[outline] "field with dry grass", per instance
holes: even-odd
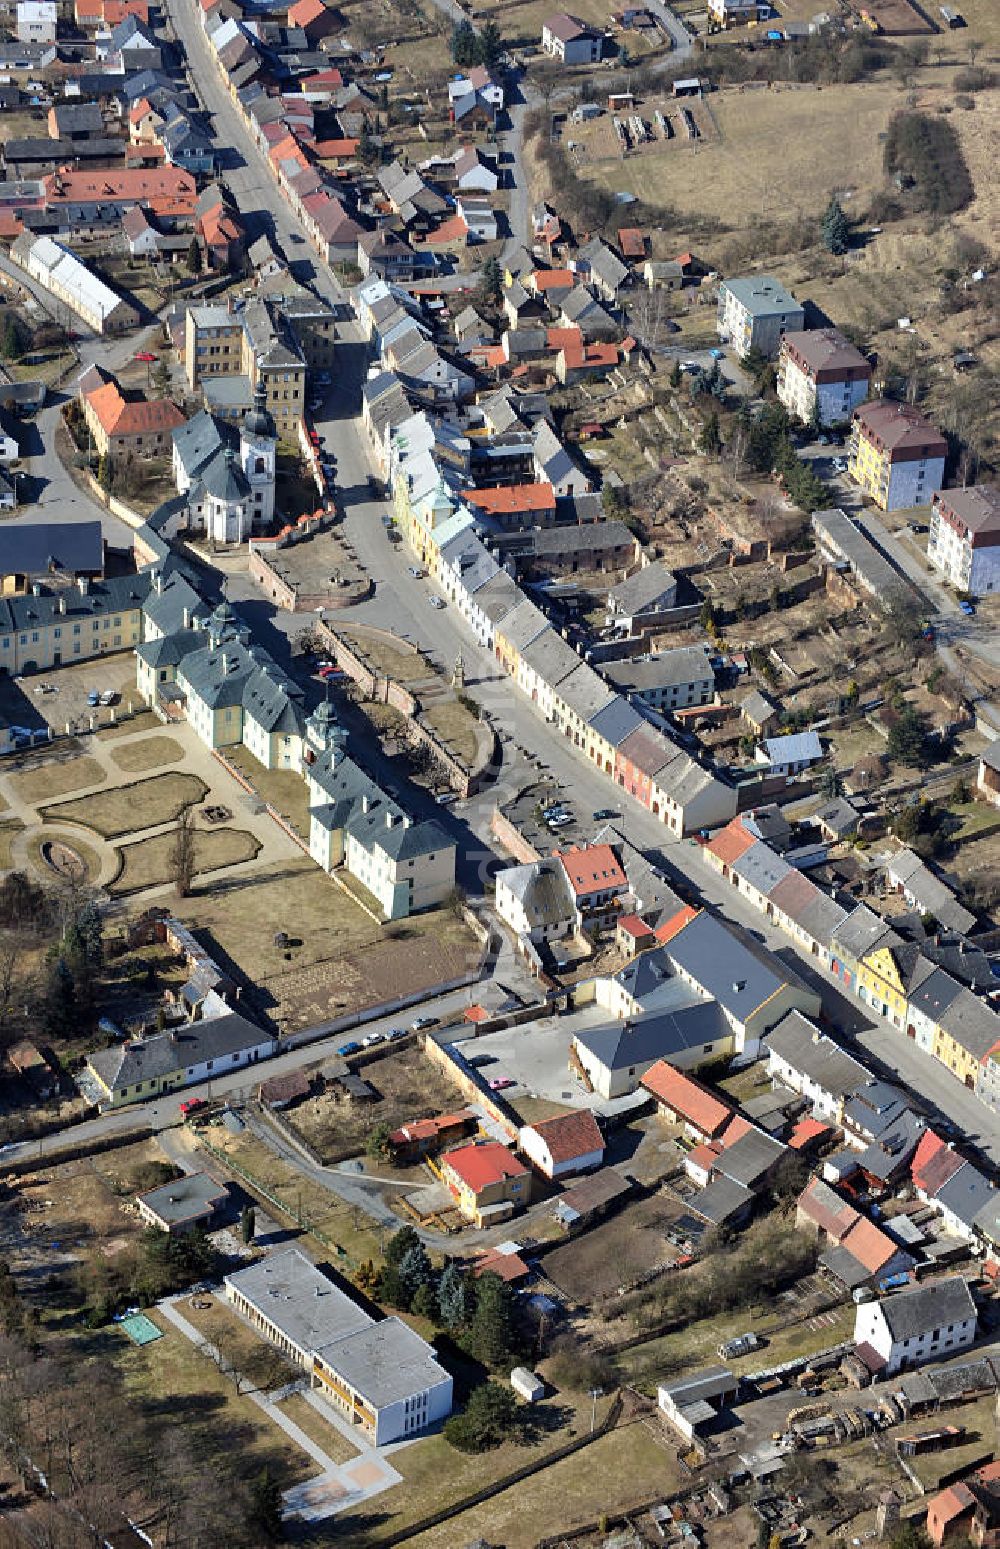
[[[80,799],[49,805],[41,809],[43,818],[80,823],[106,838],[115,838],[122,834],[154,827],[173,821],[187,808],[201,801],[209,787],[195,775],[172,772],[124,786],[110,788]]]
[[[149,769],[179,761],[184,757],[184,749],[175,738],[165,735],[154,735],[128,741],[121,746],[112,750],[110,756],[113,763],[122,770],[129,773],[144,772]]]
[[[893,103],[889,94],[866,85],[836,86],[785,85],[778,87],[726,87],[706,100],[719,130],[717,139],[660,142],[623,161],[616,157],[579,166],[581,177],[614,191],[628,190],[651,205],[676,208],[680,224],[689,211],[731,222],[745,215],[787,219],[800,214],[818,217],[833,191],[839,191],[847,209],[862,208],[882,182],[880,135],[885,129]],[[658,101],[642,102],[639,109],[649,118]]]
[[[169,883],[174,877],[173,854],[176,842],[175,834],[168,831],[119,848],[122,868],[116,880],[108,886],[113,895],[131,894]],[[194,833],[194,876],[220,870],[255,858],[261,849],[261,843],[248,831],[229,828],[208,830]]]
[[[301,1134],[327,1163],[363,1152],[367,1136],[374,1125],[386,1122],[394,1129],[407,1120],[437,1115],[461,1105],[461,1093],[445,1079],[442,1069],[426,1058],[419,1048],[411,1047],[391,1054],[364,1067],[362,1074],[377,1093],[377,1101],[361,1103],[346,1102],[332,1090],[300,1102],[287,1115],[288,1122]]]

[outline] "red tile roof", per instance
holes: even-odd
[[[475,1195],[507,1178],[527,1177],[527,1169],[507,1148],[498,1142],[470,1143],[446,1153],[441,1160]]]
[[[723,1150],[728,1148],[756,1128],[747,1119],[740,1115],[736,1114],[732,1118],[720,1138]]]
[[[831,1127],[819,1120],[811,1117],[804,1117],[796,1123],[788,1140],[789,1147],[795,1150],[800,1150],[808,1146],[817,1140],[823,1135],[832,1133]]]
[[[840,1243],[846,1233],[858,1218],[858,1212],[820,1179],[813,1177],[797,1200],[797,1208],[835,1243]]]
[[[289,23],[293,26],[306,27],[324,15],[326,8],[321,0],[298,0],[295,4],[289,7],[287,14]]]
[[[87,399],[104,431],[110,435],[125,435],[172,431],[185,423],[185,416],[169,399],[126,401],[116,381],[111,381],[103,384],[87,395]]]
[[[575,894],[578,898],[591,892],[615,889],[624,890],[628,887],[627,877],[610,844],[601,844],[576,848],[563,852],[557,852]]]
[[[705,849],[714,856],[724,865],[731,865],[758,841],[758,837],[748,832],[737,817],[717,834],[705,845]]]
[[[717,1143],[709,1142],[701,1142],[688,1152],[685,1161],[709,1174],[721,1153],[721,1148]]]
[[[618,345],[612,343],[583,345],[572,343],[561,350],[566,367],[573,369],[602,369],[614,366],[618,363],[619,355]]]
[[[516,1253],[488,1252],[474,1260],[470,1267],[474,1279],[486,1273],[494,1274],[507,1283],[515,1283],[525,1278],[530,1272],[529,1265]]]
[[[389,1139],[395,1145],[422,1140],[432,1139],[442,1132],[459,1126],[472,1120],[475,1116],[471,1110],[465,1109],[455,1112],[406,1122],[390,1134]]]
[[[527,1127],[542,1138],[555,1164],[568,1163],[597,1151],[604,1153],[604,1141],[602,1132],[591,1112],[584,1109],[538,1121]]]
[[[551,270],[536,270],[528,277],[530,282],[537,291],[545,291],[551,289],[572,289],[575,284],[575,276],[569,269],[553,269]]]
[[[555,510],[555,497],[552,485],[545,481],[525,484],[478,490],[470,489],[462,490],[462,499],[488,513],[508,514],[523,512]]]
[[[919,1187],[923,1170],[927,1163],[940,1151],[945,1148],[945,1141],[929,1127],[921,1137],[911,1160],[911,1176],[915,1184]]]
[[[641,258],[645,256],[646,244],[646,237],[639,228],[621,228],[618,232],[618,242],[620,250],[624,258]]]
[[[654,934],[651,927],[637,914],[629,914],[620,918],[617,922],[617,930],[629,935],[638,940],[643,939]]]
[[[840,1245],[848,1250],[857,1261],[871,1274],[877,1273],[898,1250],[896,1246],[883,1232],[864,1216],[859,1216],[843,1237]]]
[[[948,1146],[936,1152],[922,1164],[920,1178],[913,1177],[916,1186],[924,1193],[931,1197],[937,1194],[944,1185],[964,1164],[964,1159]]]
[[[63,168],[43,179],[47,202],[102,202],[111,198],[128,199],[144,203],[154,198],[171,198],[178,202],[189,196],[193,206],[196,195],[196,183],[191,173],[174,167],[145,169],[74,170]]]
[[[649,1069],[641,1080],[641,1085],[653,1094],[656,1099],[709,1138],[717,1138],[733,1118],[733,1109],[699,1083],[664,1060],[660,1060]]]
[[[551,350],[564,350],[582,346],[582,333],[579,327],[574,326],[566,327],[549,327],[546,331],[546,347]]]
[[[654,933],[658,942],[662,945],[667,943],[698,915],[699,910],[689,905],[684,905],[681,910],[659,925]]]

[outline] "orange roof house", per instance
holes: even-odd
[[[701,1084],[664,1060],[660,1060],[649,1069],[641,1079],[641,1085],[655,1097],[660,1113],[683,1122],[686,1128],[704,1140],[713,1140],[719,1137],[733,1118],[733,1109]]]
[[[637,228],[620,228],[618,232],[618,245],[623,258],[627,259],[636,260],[644,258],[646,253],[646,238],[643,232]]]
[[[100,455],[105,456],[127,451],[164,452],[170,447],[172,432],[185,423],[185,417],[179,408],[168,399],[153,400],[125,398],[116,379],[111,378],[83,394],[84,413]]]
[[[926,1527],[928,1535],[937,1549],[948,1539],[959,1534],[967,1538],[971,1536],[976,1543],[991,1543],[995,1540],[986,1536],[968,1535],[968,1529],[978,1506],[983,1505],[985,1517],[996,1519],[1000,1512],[1000,1461],[994,1461],[978,1469],[965,1481],[955,1483],[932,1498],[928,1505]]]
[[[628,887],[628,880],[623,868],[610,844],[597,844],[571,848],[562,852],[554,852],[562,864],[574,893],[578,906],[583,907],[626,891]]]
[[[498,518],[555,512],[555,497],[552,485],[546,482],[533,483],[485,489],[470,489],[462,491],[462,499],[487,514]]]
[[[665,945],[675,937],[700,911],[692,906],[684,905],[677,913],[659,925],[654,932],[657,942],[661,945]]]
[[[576,276],[569,269],[553,269],[549,270],[536,270],[525,279],[525,288],[532,290],[537,294],[544,295],[550,291],[554,292],[573,289],[576,282]]]
[[[530,1172],[506,1147],[496,1141],[472,1142],[445,1153],[439,1159],[441,1177],[463,1215],[477,1226],[481,1227],[508,1219],[516,1209],[524,1207],[530,1200]]]
[[[547,1178],[554,1179],[564,1174],[578,1172],[601,1166],[603,1161],[605,1145],[601,1130],[592,1113],[585,1108],[525,1125],[519,1134],[519,1149]]]
[[[737,860],[750,848],[759,841],[758,836],[749,832],[743,825],[739,818],[735,818],[703,847],[706,855],[712,857],[720,868],[731,866]]]

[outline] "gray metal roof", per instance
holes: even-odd
[[[677,586],[677,577],[663,561],[656,561],[645,566],[610,589],[608,596],[608,602],[612,609],[626,615],[640,614],[645,611],[658,611],[672,606],[676,596]]]
[[[724,1148],[714,1165],[719,1172],[733,1181],[751,1189],[760,1183],[786,1152],[788,1148],[780,1142],[756,1128],[752,1128],[737,1139],[732,1145]]]
[[[207,1173],[195,1173],[184,1175],[138,1196],[139,1200],[162,1220],[171,1224],[180,1223],[208,1214],[227,1198],[227,1188]]]
[[[143,1082],[175,1074],[210,1059],[214,1060],[270,1043],[274,1046],[274,1039],[255,1024],[236,1012],[229,1012],[220,1016],[189,1023],[174,1031],[96,1051],[88,1057],[88,1063],[114,1093]]]
[[[729,279],[721,283],[720,290],[730,292],[753,317],[762,317],[795,313],[802,314],[802,308],[793,295],[775,278],[765,275],[753,275]]]
[[[512,893],[521,905],[532,927],[559,923],[575,915],[575,902],[565,870],[559,860],[549,857],[539,861],[507,868],[497,874],[497,881]]]
[[[437,1361],[431,1346],[398,1317],[389,1317],[317,1348],[318,1357],[360,1394],[377,1410],[403,1401],[412,1394],[423,1392],[452,1380]]]
[[[72,574],[101,572],[104,567],[104,551],[100,520],[75,523],[42,522],[0,526],[0,575],[20,574],[40,575],[59,570]]]
[[[622,744],[627,737],[643,723],[643,718],[622,696],[616,696],[593,715],[588,723],[599,736],[611,746],[616,748]]]
[[[972,1226],[976,1216],[985,1205],[995,1200],[997,1196],[993,1187],[986,1177],[970,1164],[966,1163],[950,1176],[937,1192],[935,1200],[967,1226]]]
[[[753,1192],[749,1187],[733,1178],[723,1175],[712,1179],[704,1189],[689,1201],[690,1207],[700,1216],[713,1225],[721,1226],[745,1209],[753,1199]]]
[[[613,520],[559,525],[533,531],[531,535],[531,553],[537,557],[544,557],[551,554],[599,552],[609,548],[636,547],[636,539],[623,521]]]
[[[580,662],[578,666],[562,680],[558,687],[557,698],[584,722],[589,722],[594,715],[616,698],[613,691],[588,664]]]
[[[665,946],[666,955],[698,985],[711,995],[741,1023],[792,980],[779,959],[762,949],[759,954],[753,951],[716,917],[702,911],[684,926]]]
[[[331,1342],[368,1328],[372,1321],[368,1314],[295,1247],[271,1254],[246,1268],[225,1276],[225,1284],[240,1292],[266,1319],[284,1333],[294,1344],[310,1353]]]
[[[768,896],[793,868],[765,844],[758,843],[752,846],[732,863],[731,871],[762,895]]]
[[[885,1298],[878,1305],[893,1341],[898,1343],[976,1318],[976,1309],[966,1282],[961,1276],[953,1276]]]
[[[692,1051],[700,1052],[706,1043],[713,1043],[729,1036],[731,1031],[719,1006],[713,1001],[691,1001],[672,1010],[655,1010],[633,1021],[618,1021],[579,1032],[575,1040],[606,1068],[613,1071],[650,1064],[661,1058],[683,1065],[685,1055]]]
[[[868,1076],[867,1068],[814,1026],[801,1012],[794,1010],[787,1015],[767,1033],[764,1046],[835,1098],[845,1097],[856,1089]]]
[[[714,675],[707,648],[700,645],[674,648],[645,658],[610,662],[604,668],[607,677],[623,690],[641,693],[645,690],[698,683],[713,683]]]
[[[535,638],[520,653],[523,660],[549,687],[555,687],[580,665],[580,658],[576,651],[551,627]]]

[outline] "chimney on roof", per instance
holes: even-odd
[[[77,580],[78,589],[81,595],[87,595],[89,588],[89,578],[85,575],[80,575]]]
[[[183,627],[186,629],[190,628],[191,624],[191,612],[189,608],[185,606],[183,610]]]
[[[737,980],[733,982],[732,988],[734,993],[740,993],[746,988],[746,981]]]
[[[60,595],[57,600],[56,605],[56,611],[61,614],[65,614],[66,610],[66,603],[64,595]]]

